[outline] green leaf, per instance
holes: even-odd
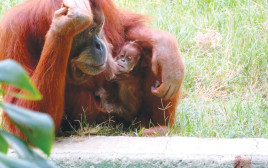
[[[51,118],[48,114],[38,112],[23,108],[13,105],[6,103],[2,103],[2,106],[4,110],[8,115],[14,124],[25,134],[29,141],[37,147],[41,149],[45,154],[50,155],[51,149],[53,143],[54,137],[54,124]]]
[[[52,163],[51,163],[47,160],[46,160],[34,151],[33,152],[34,162],[38,165],[43,168],[55,168],[56,166]]]
[[[5,165],[0,162],[0,167],[3,168],[10,168],[6,166],[8,165]]]
[[[1,133],[0,136],[0,152],[1,152],[5,154],[8,152],[8,144],[5,139],[1,136]]]
[[[24,159],[31,160],[33,159],[32,152],[28,146],[25,141],[20,138],[5,131],[1,130],[0,131],[0,136],[2,136],[8,143],[17,154],[18,154],[19,158]]]
[[[1,165],[0,166],[3,167],[1,166],[2,164],[4,168],[6,167],[11,168],[33,168],[33,167],[37,168],[40,167],[32,162],[24,160],[17,159],[10,157],[5,156],[4,154],[0,153],[0,161]]]
[[[18,156],[20,159],[29,161],[32,163],[34,163],[40,167],[45,168],[51,168],[56,167],[50,163],[45,159],[38,154],[29,147],[25,141],[20,138],[5,131],[1,130],[0,129],[0,133],[12,148],[18,155]],[[1,159],[0,161],[1,163]]]
[[[25,92],[15,93],[17,92],[7,93],[10,94],[12,96],[19,98],[21,98],[31,100],[39,100],[43,97],[42,96],[38,90],[36,88],[30,81],[30,78],[27,73],[20,64],[17,63],[17,62],[10,59],[6,59],[8,60],[1,61],[0,64],[0,82],[3,83],[10,84],[18,88],[19,89],[26,91],[26,94]]]

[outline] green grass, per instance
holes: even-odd
[[[152,16],[152,27],[167,31],[176,36],[180,48],[185,61],[186,69],[186,74],[183,86],[183,97],[177,111],[177,122],[175,126],[175,130],[177,135],[187,136],[232,138],[239,137],[263,137],[268,138],[268,0],[191,0],[115,0],[119,6]],[[213,48],[209,43],[205,46],[197,43],[196,38],[198,33],[208,33],[210,29],[219,33],[221,41]],[[18,2],[9,0],[1,3],[0,14],[7,8]]]
[[[132,10],[152,16],[152,26],[155,28],[165,30],[176,36],[185,61],[186,69],[186,75],[183,87],[183,91],[184,95],[177,112],[177,116],[176,131],[178,135],[188,136],[207,137],[268,137],[268,1],[218,0],[183,1],[177,0],[139,0],[134,1],[128,0],[117,0],[118,4]],[[220,34],[222,41],[217,47],[208,49],[198,45],[195,39],[197,33],[206,33],[210,30],[215,30]]]
[[[15,5],[20,3],[26,0],[0,0],[0,20],[2,15],[6,10],[7,9],[8,9]]]

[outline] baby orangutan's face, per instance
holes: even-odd
[[[122,73],[127,73],[131,71],[135,66],[139,60],[140,59],[141,51],[141,50],[134,46],[134,45],[130,43],[123,46],[123,47],[120,53],[115,59],[115,60],[117,64],[118,71]]]

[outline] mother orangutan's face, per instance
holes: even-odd
[[[101,9],[96,8],[92,8],[94,17],[94,20],[90,26],[82,32],[75,36],[73,40],[72,48],[71,48],[69,65],[68,72],[69,78],[73,81],[79,83],[85,81],[88,77],[99,74],[105,70],[107,58],[107,50],[105,45],[101,39],[100,39],[99,35],[102,30],[105,18],[103,13]]]

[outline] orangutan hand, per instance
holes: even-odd
[[[152,87],[151,91],[155,95],[164,99],[165,100],[172,98],[179,90],[183,81],[185,68],[184,67],[183,59],[178,48],[176,38],[171,35],[168,33],[161,31],[156,31],[157,35],[157,38],[155,42],[152,47],[152,70],[155,75],[160,75],[161,77],[160,86],[158,87]]]
[[[93,21],[93,16],[91,8],[88,0],[63,0],[63,3],[61,8],[56,11],[55,10],[54,16],[51,27],[54,31],[58,32],[63,35],[75,35],[81,32],[85,29],[90,26],[90,25]]]

